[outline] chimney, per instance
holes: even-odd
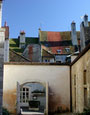
[[[4,48],[4,62],[9,62],[9,26],[7,26],[7,22],[5,22],[4,25],[3,29],[4,27],[5,29],[5,35]]]
[[[75,52],[78,51],[78,43],[77,38],[76,27],[76,23],[73,21],[71,24],[71,33],[72,43],[75,48]]]
[[[25,48],[25,33],[26,32],[22,31],[20,33],[20,39],[19,42],[20,40],[19,44],[20,49],[21,48]]]
[[[85,14],[84,17],[84,27],[88,27],[89,26],[88,23],[88,15]]]
[[[7,22],[5,20],[4,27],[7,27]]]

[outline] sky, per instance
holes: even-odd
[[[76,29],[79,30],[80,30],[80,24],[83,19],[81,17],[86,14],[88,14],[90,21],[90,0],[4,0],[3,4],[2,25],[4,25],[5,20],[10,28],[10,38],[17,38],[19,35],[20,31],[24,30],[26,32],[26,36],[29,37],[38,37],[38,30],[40,27],[42,31],[70,31],[71,29],[71,22],[74,21],[76,22]]]

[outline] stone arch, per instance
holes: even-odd
[[[30,79],[28,80],[27,80],[20,82],[20,86],[22,86],[28,83],[38,83],[42,85],[46,88],[47,82],[45,82],[41,80],[34,79]]]
[[[45,82],[41,80],[37,80],[37,79],[28,79],[23,81],[25,81],[17,82],[17,88],[19,84],[19,86],[21,86],[19,87],[20,90],[20,87],[23,87],[25,84],[28,84],[28,83],[38,83],[45,87],[46,90],[46,110],[45,110],[45,114],[48,115],[48,82]],[[20,107],[18,103],[19,109],[18,111],[19,111],[18,113],[20,112]],[[18,100],[17,101],[18,102]],[[17,95],[18,95],[18,94]],[[20,95],[19,95],[20,96]],[[17,97],[18,97],[18,96]]]

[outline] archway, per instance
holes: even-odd
[[[21,110],[23,111],[36,112],[34,111],[39,112],[40,112],[48,114],[48,83],[36,80],[32,80],[30,81],[26,81],[22,83],[17,82],[17,113],[19,114]]]

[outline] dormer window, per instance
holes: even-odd
[[[44,45],[47,47],[50,45],[47,43]]]
[[[60,48],[59,50],[58,48],[57,53],[60,54],[61,52]]]
[[[70,52],[70,48],[65,48],[66,52]]]

